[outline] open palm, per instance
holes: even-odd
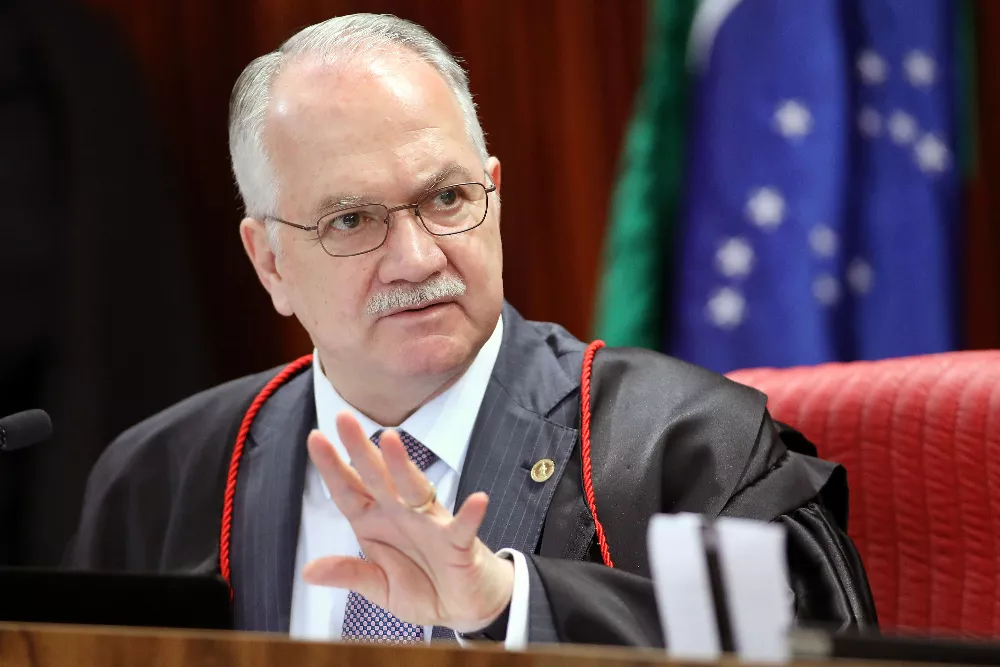
[[[308,451],[330,491],[332,499],[351,524],[366,558],[332,556],[309,562],[302,575],[311,583],[352,589],[406,622],[421,625],[440,625],[461,632],[475,631],[491,623],[509,603],[513,586],[513,565],[492,553],[476,536],[489,500],[484,492],[471,495],[454,516],[436,500],[426,508],[420,507],[433,497],[434,487],[410,459],[396,431],[383,431],[378,448],[370,441],[355,418],[346,411],[337,415],[338,434],[353,463],[347,466],[323,433],[313,430],[308,439]]]

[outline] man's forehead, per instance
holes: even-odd
[[[269,116],[278,119],[318,114],[367,117],[373,109],[420,110],[436,107],[447,114],[456,103],[453,94],[442,76],[428,64],[411,54],[403,52],[387,52],[345,59],[333,60],[316,56],[297,56],[285,64],[271,88]]]
[[[457,165],[466,173],[479,163],[469,140],[460,108],[444,79],[430,66],[413,58],[391,58],[357,59],[348,64],[309,59],[294,61],[283,73],[272,89],[272,106],[265,131],[267,145],[284,195],[293,196],[302,204],[318,208],[345,195],[365,197],[379,195],[378,199],[403,197],[435,181],[439,171],[448,171],[442,178],[455,181],[460,171],[449,167]],[[469,180],[481,180],[481,174],[470,174]]]
[[[464,115],[451,90],[440,75],[428,64],[414,59],[391,55],[365,59],[358,57],[347,63],[331,63],[315,58],[293,61],[273,87],[265,129],[265,142],[278,163],[283,157],[299,159],[310,156],[325,159],[341,156],[391,153],[407,161],[439,156],[444,145],[468,144]]]

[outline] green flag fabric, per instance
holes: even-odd
[[[673,238],[682,188],[686,116],[688,39],[698,0],[650,0],[645,68],[634,114],[626,137],[619,177],[612,198],[610,221],[605,243],[602,273],[599,280],[595,335],[610,345],[661,348],[666,310],[669,306],[669,280],[673,249]]]

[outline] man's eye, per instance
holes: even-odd
[[[336,216],[330,222],[330,228],[342,231],[347,231],[355,229],[362,224],[363,220],[362,212],[352,212]]]
[[[435,198],[434,204],[442,208],[447,208],[454,205],[459,198],[459,191],[455,188],[445,190],[438,193]]]

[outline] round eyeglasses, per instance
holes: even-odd
[[[469,231],[483,224],[488,212],[488,195],[496,190],[496,185],[472,182],[450,185],[427,192],[415,202],[390,208],[381,204],[369,204],[336,210],[326,214],[313,226],[304,226],[268,215],[268,219],[306,231],[316,232],[320,245],[327,254],[336,257],[348,257],[372,252],[383,245],[388,236],[390,217],[397,211],[411,209],[428,233],[437,236],[448,236]]]

